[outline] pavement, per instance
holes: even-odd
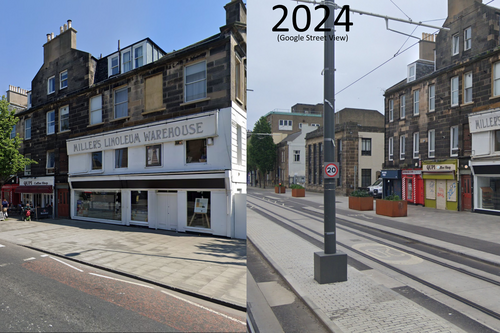
[[[12,216],[0,222],[0,241],[5,241],[25,246],[152,283],[189,294],[194,295],[242,310],[246,309],[246,240],[224,238],[192,233],[180,233],[137,227],[98,223],[65,219],[44,219],[37,221],[22,221],[19,216]]]
[[[389,277],[372,271],[360,271],[348,265],[348,281],[328,284],[319,284],[314,279],[313,253],[323,250],[291,232],[270,221],[253,210],[250,203],[247,212],[247,237],[288,283],[295,292],[332,332],[464,332],[460,328],[391,289],[391,285],[401,285]],[[336,213],[337,217],[422,242],[426,244],[478,259],[496,265],[500,265],[500,217],[470,212],[447,211],[408,204],[408,217],[393,218],[376,215],[375,206],[373,211],[357,211],[348,209],[348,197],[336,195]],[[272,297],[267,295],[265,288],[258,289],[257,295],[248,295],[249,309],[257,308],[268,317],[272,306]],[[323,193],[307,192],[305,198],[294,198],[302,201],[304,210],[318,211],[318,205],[323,205],[324,200]],[[288,189],[285,194],[276,194],[273,189],[251,188],[248,192],[274,202],[292,196]],[[262,316],[262,322],[268,321],[275,332],[279,331],[276,321]],[[267,302],[267,311],[263,311],[262,295]],[[248,278],[254,288],[255,280]],[[260,318],[254,318],[257,323]]]

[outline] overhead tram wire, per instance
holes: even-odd
[[[393,2],[395,1],[389,0],[406,16],[411,22],[413,20],[398,6]]]

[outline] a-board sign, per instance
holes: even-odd
[[[208,198],[196,198],[195,203],[194,212],[197,213],[207,213],[208,203]]]
[[[338,163],[334,162],[325,162],[324,171],[324,178],[326,179],[335,178],[339,178],[339,168]]]

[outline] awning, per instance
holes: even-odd
[[[35,185],[31,186],[20,186],[15,189],[15,193],[37,193],[35,194],[42,193],[48,193],[52,194],[53,192],[53,186],[51,185]]]
[[[1,189],[3,190],[1,191],[6,190],[11,190],[16,188],[20,185],[18,184],[5,184],[7,185],[3,185]]]

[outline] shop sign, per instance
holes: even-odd
[[[155,144],[160,143],[194,139],[217,136],[217,117],[215,113],[211,113],[210,115],[202,117],[197,117],[180,121],[173,121],[159,125],[145,126],[135,129],[94,136],[81,139],[67,140],[67,151],[68,155],[80,154],[85,153],[136,146]]]
[[[20,185],[23,186],[31,186],[46,185],[50,185],[54,186],[54,178],[52,177],[30,177],[28,178],[21,178],[20,181]]]
[[[420,175],[422,172],[422,170],[402,170],[402,174],[405,175]]]
[[[427,164],[423,165],[423,171],[428,172],[446,172],[455,171],[455,165],[453,164]]]
[[[469,115],[469,124],[470,132],[472,133],[497,130],[500,129],[500,111],[495,112],[488,112],[483,114],[475,115]]]

